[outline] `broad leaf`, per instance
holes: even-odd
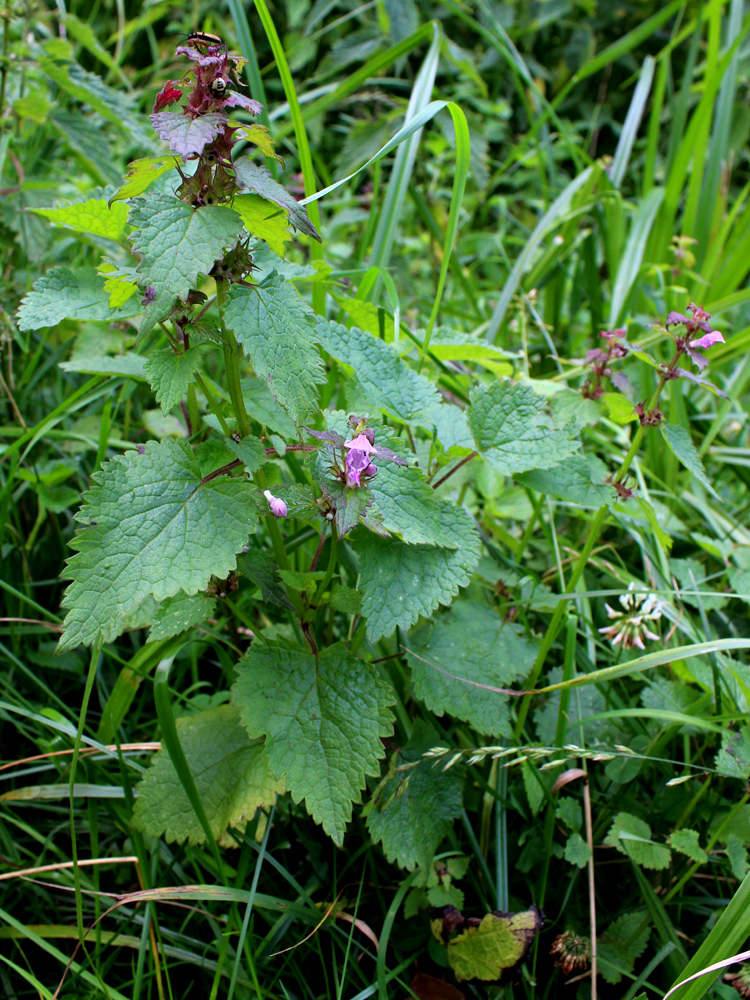
[[[711,493],[718,498],[718,494],[709,480],[702,462],[688,431],[683,426],[664,423],[661,428],[662,436],[671,450],[678,459],[699,481]]]
[[[340,846],[355,802],[360,802],[367,775],[377,775],[383,750],[381,739],[392,731],[392,716],[388,708],[394,698],[388,685],[374,667],[349,655],[342,642],[326,648],[316,658],[311,652],[283,642],[254,645],[238,665],[238,678],[232,690],[234,703],[240,707],[242,722],[251,738],[266,736],[265,754],[271,773],[287,787],[296,802],[304,801],[310,814]]]
[[[128,164],[128,172],[123,183],[111,200],[113,202],[134,198],[142,194],[162,175],[175,167],[176,160],[170,156],[144,158],[133,161]]]
[[[352,371],[365,398],[374,407],[401,421],[419,423],[440,405],[440,397],[436,388],[427,378],[408,367],[393,346],[355,327],[350,330],[341,324],[318,318],[318,335],[323,348]]]
[[[236,180],[240,191],[258,195],[267,201],[274,203],[289,213],[290,221],[295,228],[322,243],[322,240],[315,227],[309,218],[306,207],[300,204],[296,200],[282,185],[275,181],[267,168],[256,164],[247,157],[241,157],[235,162]]]
[[[92,267],[75,268],[58,267],[51,269],[36,281],[33,290],[26,295],[20,305],[17,315],[19,328],[23,330],[33,330],[56,325],[64,319],[87,320],[104,320],[132,315],[137,311],[132,304],[126,310],[112,314],[103,280]]]
[[[560,464],[548,469],[537,469],[515,474],[514,479],[521,484],[544,494],[550,494],[583,506],[598,507],[613,504],[617,499],[617,493],[611,485],[604,483],[593,483],[589,464],[583,455],[573,455]]]
[[[438,715],[450,714],[470,723],[480,734],[509,737],[511,730],[511,717],[508,696],[488,688],[506,688],[527,676],[535,659],[536,647],[524,639],[518,626],[503,622],[499,615],[487,606],[458,600],[447,614],[441,616],[418,635],[408,652],[415,695]]]
[[[651,829],[648,823],[628,813],[620,812],[616,816],[605,839],[605,844],[615,848],[621,853],[630,857],[637,863],[648,869],[658,870],[668,867],[670,862],[670,852],[667,847],[651,841]]]
[[[215,600],[202,593],[189,595],[179,591],[174,597],[168,598],[158,606],[149,633],[149,641],[155,641],[177,635],[194,626],[205,623],[214,613]]]
[[[317,339],[314,314],[290,283],[275,273],[260,286],[249,287],[234,285],[228,293],[223,322],[234,333],[258,376],[264,378],[274,396],[297,422],[317,406],[317,385],[325,381],[324,367],[315,343]]]
[[[158,402],[165,414],[169,413],[184,397],[200,363],[200,353],[195,347],[177,355],[171,348],[164,348],[152,352],[145,364],[145,373]]]
[[[517,913],[503,913],[496,911],[486,914],[478,925],[472,925],[452,907],[448,908],[443,919],[438,918],[431,921],[433,933],[437,940],[446,943],[449,963],[458,981],[477,980],[484,982],[492,982],[500,980],[522,962],[542,925],[542,916],[533,905],[530,910]],[[458,934],[448,937],[450,930],[456,926],[460,929]]]
[[[171,150],[181,156],[184,162],[192,154],[200,155],[206,146],[212,142],[223,128],[227,120],[224,114],[213,112],[192,118],[185,114],[166,112],[155,112],[149,116],[158,135],[169,144]]]
[[[699,835],[696,830],[683,828],[675,831],[669,836],[668,841],[671,848],[676,851],[689,857],[692,861],[704,864],[708,861],[708,855],[704,849],[700,847],[699,840]]]
[[[124,376],[142,381],[147,380],[145,371],[146,359],[140,355],[129,352],[123,355],[107,356],[88,358],[77,357],[72,360],[58,363],[63,371],[107,375],[118,377]]]
[[[206,588],[212,574],[223,580],[236,566],[236,556],[257,524],[255,503],[244,480],[225,477],[201,483],[200,469],[188,445],[174,439],[147,443],[143,455],[134,450],[110,460],[95,474],[77,519],[82,525],[70,545],[77,553],[69,560],[66,575],[71,580],[62,603],[68,610],[59,647],[60,651],[100,640],[108,642],[120,634],[124,617],[150,594],[159,602],[182,591],[191,595]]]
[[[244,194],[235,196],[231,206],[240,216],[247,231],[252,235],[264,240],[279,257],[284,258],[287,243],[291,242],[292,236],[288,228],[289,217],[286,211],[254,194]]]
[[[423,757],[424,752],[441,744],[435,729],[417,718],[407,746],[392,757],[388,774],[375,791],[367,809],[367,825],[373,840],[380,842],[388,860],[410,870],[418,865],[430,871],[435,852],[462,811],[464,775],[456,768],[443,771],[444,760],[435,761]],[[410,764],[416,765],[405,770],[396,770]]]
[[[266,460],[265,449],[258,438],[249,436],[236,441],[230,438],[225,440],[225,445],[244,465],[248,473],[252,474],[261,468]]]
[[[425,544],[454,549],[460,544],[453,531],[453,513],[456,505],[435,499],[435,493],[418,468],[401,466],[391,462],[383,461],[378,463],[378,473],[368,486],[375,507],[382,517],[383,526],[390,532],[398,532],[404,541],[416,544]]]
[[[135,252],[141,256],[138,272],[144,282],[156,288],[158,294],[177,296],[184,300],[191,288],[195,287],[199,274],[208,274],[226,249],[235,244],[242,230],[240,217],[226,206],[206,206],[195,209],[170,194],[152,193],[133,201],[129,220],[137,228],[132,237]]]
[[[104,291],[108,294],[110,308],[114,310],[121,307],[138,291],[137,278],[137,272],[135,268],[118,266],[107,258],[105,256],[96,268],[98,274],[104,278]]]
[[[416,622],[420,615],[429,616],[440,604],[449,605],[461,586],[467,585],[479,559],[480,551],[479,537],[472,522],[462,509],[445,505],[443,527],[454,532],[458,548],[450,549],[424,545],[409,545],[396,538],[385,539],[360,529],[355,538],[355,547],[360,555],[361,589],[364,593],[362,612],[368,621],[367,638],[371,642],[392,634],[398,626],[405,630]]]
[[[238,558],[238,570],[260,588],[263,601],[294,611],[294,605],[290,602],[286,589],[281,580],[278,568],[271,558],[263,550],[250,548],[247,552],[243,552]]]
[[[565,860],[579,868],[584,868],[588,864],[592,853],[587,843],[577,831],[569,836],[564,849],[564,856]]]
[[[555,430],[543,412],[546,400],[527,385],[501,381],[474,389],[470,395],[469,424],[479,451],[491,465],[505,476],[533,469],[549,469],[563,461],[579,449],[580,443],[576,438],[575,425]]]
[[[250,741],[240,721],[238,709],[231,705],[221,706],[176,719],[178,736],[214,836],[223,846],[232,847],[236,843],[227,829],[230,825],[242,830],[258,809],[271,806],[285,787],[269,774],[261,740]],[[149,836],[163,836],[169,842],[200,844],[205,842],[205,834],[185,792],[167,751],[163,749],[157,753],[139,786],[134,811],[134,826]]]
[[[126,231],[128,210],[126,205],[117,204],[110,207],[105,197],[88,197],[84,200],[72,203],[61,202],[50,208],[32,209],[33,213],[47,219],[54,225],[70,229],[74,231],[118,241]]]
[[[615,985],[621,981],[623,974],[630,975],[633,971],[636,961],[646,949],[651,931],[650,922],[645,911],[641,910],[626,914],[613,922],[599,939],[598,946],[601,974],[608,983]]]

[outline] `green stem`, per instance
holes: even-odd
[[[223,333],[224,343],[224,355],[227,380],[230,397],[241,437],[251,436],[251,429],[242,394],[239,367],[239,348],[233,333],[224,329]]]
[[[331,521],[331,546],[328,566],[324,577],[311,603],[314,606],[318,605],[330,583],[336,568],[337,558],[337,533],[335,523]]]
[[[211,392],[200,373],[196,372],[194,376],[195,380],[201,391],[204,395],[211,410],[218,420],[226,436],[231,438],[231,431],[218,405]]]

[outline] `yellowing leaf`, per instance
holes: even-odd
[[[237,195],[233,202],[232,207],[241,217],[246,229],[253,235],[263,239],[276,254],[283,258],[285,254],[285,247],[292,239],[292,235],[288,228],[289,217],[287,212],[275,204],[264,199],[258,195],[252,194]]]
[[[131,199],[143,193],[152,183],[169,170],[174,169],[175,163],[175,158],[171,156],[163,156],[138,159],[128,164],[128,173],[122,185],[112,198],[111,202]]]
[[[486,982],[496,982],[508,977],[514,968],[522,962],[542,924],[542,918],[537,908],[532,906],[529,910],[510,914],[495,911],[485,915],[477,927],[451,906],[443,918],[431,922],[433,933],[438,940],[446,943],[449,963],[458,981],[475,980]],[[454,936],[446,938],[455,928],[460,932]]]
[[[237,134],[237,138],[244,139],[253,143],[257,146],[266,157],[272,158],[276,158],[283,167],[284,163],[283,159],[276,153],[275,144],[267,127],[260,124],[255,124],[251,125],[243,125],[241,132]]]

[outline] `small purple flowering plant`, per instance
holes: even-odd
[[[376,476],[378,469],[373,459],[392,462],[405,467],[408,463],[391,449],[375,443],[375,430],[367,425],[367,417],[361,418],[353,415],[348,418],[348,425],[352,433],[348,438],[334,431],[321,431],[305,428],[311,436],[329,443],[328,451],[332,459],[329,469],[329,474],[341,483],[347,491],[364,489],[368,482]]]

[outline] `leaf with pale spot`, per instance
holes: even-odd
[[[147,444],[143,455],[133,450],[111,460],[92,476],[92,485],[76,518],[82,526],[70,544],[77,551],[68,562],[66,576],[71,580],[62,603],[68,610],[59,647],[60,651],[99,640],[109,643],[121,633],[126,616],[150,595],[160,602],[182,591],[190,595],[204,590],[213,574],[222,580],[236,567],[236,556],[257,524],[255,502],[244,479],[221,477],[202,484],[200,469],[187,443],[167,439]]]
[[[505,476],[533,469],[549,469],[563,461],[579,449],[581,443],[577,440],[574,424],[562,429],[554,429],[549,418],[543,412],[546,400],[527,385],[501,381],[488,386],[481,386],[471,391],[468,419],[478,450],[491,465]]]
[[[228,119],[224,114],[212,112],[193,118],[187,115],[169,112],[156,112],[149,116],[156,132],[162,139],[168,142],[171,150],[181,156],[184,162],[190,156],[194,154],[200,155],[206,146],[212,142],[223,128]]]
[[[242,830],[258,809],[270,807],[284,790],[283,783],[270,776],[261,740],[250,740],[239,719],[239,710],[230,704],[178,718],[176,724],[179,739],[214,837],[222,846],[235,847],[235,840],[228,831],[229,825]],[[139,786],[134,811],[134,826],[148,836],[163,837],[169,842],[205,844],[206,836],[166,749],[157,753]]]
[[[274,272],[262,285],[251,287],[235,285],[229,291],[224,312],[224,323],[235,335],[258,376],[264,378],[274,396],[297,423],[318,405],[317,385],[325,381],[324,367],[316,346],[315,316],[291,284]]]
[[[322,243],[321,237],[309,217],[306,207],[302,205],[280,184],[274,180],[269,170],[264,166],[259,166],[247,157],[241,157],[234,164],[237,184],[240,192],[255,194],[266,200],[274,203],[289,213],[290,221],[295,228]]]
[[[446,504],[442,514],[445,530],[452,530],[458,547],[454,549],[423,545],[410,545],[394,537],[386,539],[360,529],[354,537],[354,546],[360,556],[361,589],[364,593],[362,612],[367,621],[367,639],[372,643],[393,633],[397,626],[408,630],[421,615],[427,617],[441,604],[449,605],[460,589],[468,584],[480,556],[479,537],[471,520],[462,509]]]
[[[509,736],[512,728],[509,696],[489,688],[507,688],[526,677],[532,668],[537,650],[536,646],[524,638],[519,627],[503,621],[497,613],[485,605],[457,600],[448,613],[442,615],[418,634],[408,650],[415,695],[432,711],[438,715],[450,714],[466,721],[479,732],[486,735]]]
[[[389,861],[409,870],[419,865],[426,870],[430,870],[436,850],[462,812],[464,775],[457,767],[444,771],[442,762],[423,758],[425,751],[442,744],[435,729],[418,718],[406,747],[394,754],[387,774],[375,791],[367,808],[367,827],[374,841],[380,842]],[[396,770],[410,764],[416,765],[405,770]]]
[[[207,275],[226,249],[234,245],[242,231],[240,217],[227,206],[204,206],[196,209],[167,193],[152,193],[134,200],[129,218],[136,230],[132,237],[135,252],[142,257],[137,269],[143,283],[154,286],[159,294],[177,296],[184,300],[190,290],[196,286],[199,274]]]
[[[35,282],[34,288],[23,299],[17,313],[18,325],[21,330],[35,330],[56,325],[66,318],[82,321],[117,319],[136,314],[137,308],[133,303],[127,304],[127,308],[114,313],[110,308],[109,296],[104,287],[104,282],[93,267],[70,268],[59,267],[51,269]]]
[[[381,739],[392,732],[392,716],[388,707],[393,701],[393,692],[374,667],[350,655],[342,642],[326,648],[315,657],[311,652],[282,641],[252,647],[238,665],[238,678],[232,690],[233,701],[241,709],[241,719],[251,739],[266,735],[265,756],[272,775],[285,782],[295,802],[304,801],[309,813],[340,846],[355,802],[360,802],[367,775],[377,775],[383,751]]]
[[[368,403],[398,420],[419,423],[425,421],[430,413],[440,406],[440,396],[435,386],[424,376],[409,368],[393,346],[356,327],[348,329],[341,324],[319,317],[318,322],[318,334],[321,345],[332,356],[351,370],[361,391]]]
[[[167,414],[181,401],[186,394],[200,363],[200,353],[195,347],[177,355],[169,347],[152,352],[145,364],[145,373],[162,411]]]

